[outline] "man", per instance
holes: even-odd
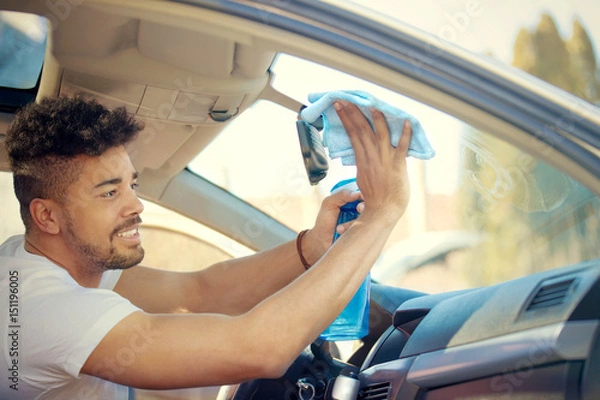
[[[11,238],[0,247],[1,284],[0,297],[4,356],[0,362],[0,398],[89,399],[126,399],[128,387],[159,389],[218,385],[282,375],[297,355],[321,333],[343,309],[366,276],[407,205],[409,192],[405,161],[411,130],[407,123],[397,149],[390,145],[388,128],[382,114],[373,110],[373,129],[355,105],[336,102],[337,111],[351,139],[356,155],[362,214],[353,224],[338,227],[342,237],[330,246],[340,206],[359,197],[357,193],[343,192],[325,199],[314,227],[300,239],[251,256],[224,262],[192,274],[166,272],[139,266],[144,254],[138,232],[143,207],[135,192],[137,175],[124,146],[135,138],[139,126],[123,109],[110,111],[98,104],[80,99],[60,98],[29,105],[19,113],[7,133],[6,145],[14,177],[14,184],[26,230],[25,235]],[[186,314],[174,314],[174,310],[186,310]]]

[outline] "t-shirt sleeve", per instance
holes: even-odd
[[[97,300],[93,300],[96,307],[91,305],[90,308],[95,308],[94,314],[96,318],[84,317],[82,323],[83,329],[81,329],[79,340],[74,340],[73,345],[65,360],[65,367],[67,373],[72,376],[78,376],[84,363],[95,348],[111,329],[126,317],[132,313],[141,310],[125,299],[113,292],[102,289],[98,289],[94,295],[89,297],[97,297]],[[82,313],[86,310],[81,309]]]
[[[28,302],[28,310],[24,310],[35,320],[36,329],[23,327],[23,331],[34,336],[26,343],[27,351],[34,361],[32,365],[33,369],[39,368],[44,381],[39,383],[50,386],[60,385],[65,380],[65,374],[77,378],[85,361],[100,342],[112,328],[130,314],[140,310],[126,299],[110,290],[102,289],[89,289],[77,286],[69,286],[47,292]],[[111,360],[114,365],[119,365],[117,360]],[[43,335],[45,340],[39,340],[39,335]]]

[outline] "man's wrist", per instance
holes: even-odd
[[[387,208],[380,208],[370,209],[366,208],[361,214],[359,218],[363,221],[370,224],[381,225],[390,225],[395,226],[397,222],[401,219],[407,207],[389,207]]]
[[[327,249],[321,242],[318,234],[312,229],[307,229],[299,233],[296,242],[298,254],[305,268],[308,269],[318,261]]]
[[[304,256],[303,247],[303,242],[304,236],[310,231],[307,229],[302,231],[297,235],[296,242],[296,249],[301,262],[305,269],[306,270],[308,270],[312,265],[312,264],[308,262]]]

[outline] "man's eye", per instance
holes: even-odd
[[[102,195],[102,197],[108,198],[112,197],[116,194],[116,190],[112,190],[108,192],[107,192]]]
[[[138,189],[139,185],[138,183],[133,183],[132,185],[131,183],[131,187],[135,192]]]

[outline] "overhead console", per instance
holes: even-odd
[[[53,31],[50,50],[63,70],[58,94],[71,94],[75,92],[92,95],[111,107],[122,105],[137,116],[194,124],[213,123],[227,121],[253,102],[269,82],[268,70],[275,56],[274,52],[252,46],[252,39],[240,34],[236,36],[230,31],[225,35],[218,27],[199,21],[194,24],[171,24],[169,18],[159,18],[151,13],[140,15],[133,9],[122,8],[117,14],[82,5],[73,9],[69,17],[57,25]],[[77,39],[83,36],[94,39],[83,41]],[[105,34],[108,25],[110,34]]]
[[[394,314],[394,323],[373,348],[361,369],[361,390],[359,398],[380,400],[413,398],[430,399],[509,397],[584,399],[600,398],[600,384],[597,378],[600,371],[600,259],[546,272],[485,288],[416,298],[403,303]]]

